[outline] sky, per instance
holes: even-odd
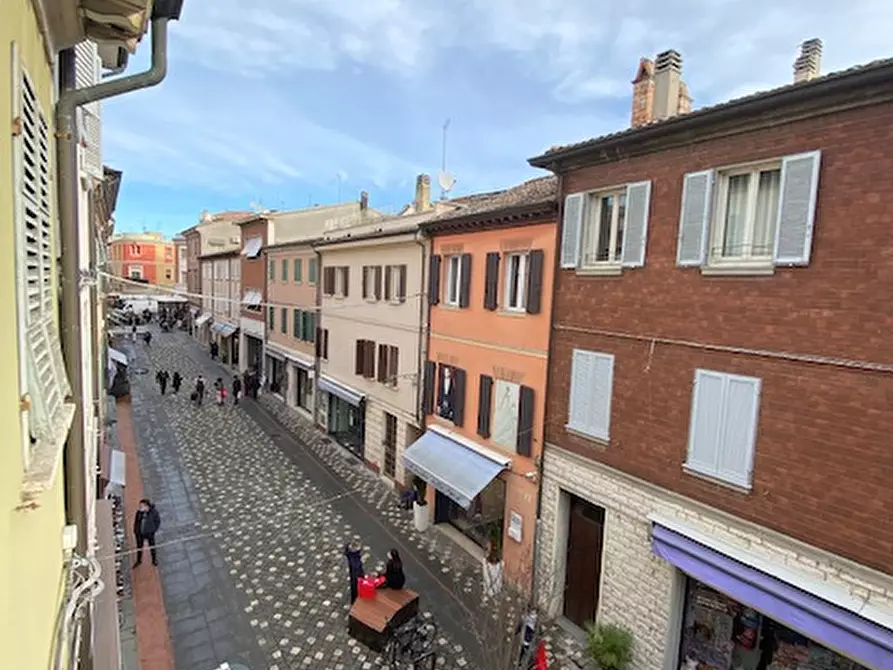
[[[172,235],[197,223],[202,210],[290,209],[355,200],[363,190],[370,193],[370,205],[392,213],[412,199],[416,174],[430,173],[435,197],[443,158],[443,126],[447,120],[445,164],[456,181],[452,196],[507,187],[539,174],[525,160],[553,146],[628,128],[633,78],[640,58],[673,48],[683,55],[683,75],[697,108],[790,82],[800,42],[816,36],[824,41],[823,74],[892,55],[893,13],[889,0],[648,0],[251,0],[186,0],[180,22],[170,24],[169,73],[162,85],[103,103],[103,151],[105,164],[125,172],[115,219],[117,231],[159,230]],[[150,44],[147,36],[127,69],[135,73],[148,67]]]

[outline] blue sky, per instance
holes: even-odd
[[[160,230],[172,234],[196,223],[201,210],[251,209],[252,203],[275,209],[292,209],[356,198],[362,189],[370,192],[370,204],[391,211],[411,200],[415,175],[422,171],[436,176],[441,164],[441,127],[450,118],[446,164],[457,180],[453,195],[505,187],[535,175],[525,159],[549,147],[621,129],[629,124],[631,81],[640,57],[675,47],[683,56],[683,76],[698,107],[789,82],[799,43],[815,36],[824,40],[823,73],[892,55],[893,14],[887,0],[716,0],[620,1],[592,0],[225,0],[186,0],[181,21],[171,26],[169,75],[161,86],[104,103],[104,162],[125,172],[116,218],[118,230]],[[148,65],[148,37],[128,68],[134,72]]]

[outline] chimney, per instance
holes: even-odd
[[[368,204],[369,194],[365,191],[361,191],[359,203],[361,212],[365,212],[368,208]]]
[[[653,120],[658,121],[676,116],[679,112],[682,59],[680,54],[674,50],[668,50],[656,56],[654,71],[654,89]]]
[[[633,87],[631,126],[635,128],[652,122],[654,98],[654,62],[648,58],[641,58],[634,80],[632,81]]]
[[[794,78],[794,83],[799,83],[812,80],[820,76],[820,70],[823,45],[821,39],[810,39],[801,44],[799,56],[795,61],[793,66]]]
[[[425,174],[417,175],[415,195],[413,206],[416,213],[426,212],[432,208],[430,196],[430,177]]]

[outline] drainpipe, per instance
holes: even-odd
[[[419,325],[418,370],[416,406],[416,419],[423,432],[425,428],[425,418],[422,406],[425,379],[423,379],[426,359],[428,338],[430,327],[430,310],[426,313],[428,305],[428,298],[426,288],[426,281],[427,277],[426,266],[427,257],[425,241],[422,232],[417,232],[413,240],[419,245],[421,257],[421,284],[419,294],[419,314],[420,318]]]
[[[314,360],[314,391],[312,425],[315,429],[318,425],[318,421],[320,402],[319,382],[321,373],[322,347],[322,293],[323,279],[324,275],[323,270],[321,253],[317,248],[313,247],[313,251],[316,256],[317,264],[317,275],[315,300],[317,317],[316,322],[317,331],[316,336],[318,341],[315,344],[315,350],[319,351],[321,355],[315,355]]]
[[[74,52],[71,48],[60,54],[60,88],[64,86],[56,105],[57,195],[62,247],[65,251],[61,259],[63,283],[61,319],[63,349],[76,410],[65,453],[66,483],[69,507],[69,520],[78,526],[78,552],[84,556],[88,545],[85,504],[84,442],[82,396],[83,392],[83,359],[81,331],[80,286],[81,279],[80,258],[80,232],[78,222],[79,188],[75,126],[77,110],[81,106],[159,84],[167,73],[167,31],[170,18],[153,16],[151,28],[152,52],[151,68],[145,72],[105,82],[87,88],[75,89]]]
[[[544,464],[546,451],[545,428],[544,420],[540,436],[541,447],[539,461],[537,465],[537,477],[538,485],[536,507],[535,534],[534,538],[531,601],[534,605],[538,607],[539,589],[539,583],[543,575],[549,574],[550,570],[540,570],[539,559],[541,551],[540,547],[542,540],[542,515],[544,472]],[[554,304],[557,282],[557,277],[560,270],[560,253],[554,253],[552,292],[549,305],[549,319],[550,323],[547,347],[547,351],[551,354],[551,343],[554,330]],[[556,187],[558,203],[555,232],[555,251],[560,250],[560,240],[561,222],[563,214],[563,176],[559,174]],[[553,367],[550,363],[547,367],[546,380],[546,393],[548,391],[553,374]],[[551,356],[547,356],[547,360],[551,361]],[[554,583],[550,590],[554,591]]]

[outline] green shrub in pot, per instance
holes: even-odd
[[[587,640],[587,650],[590,658],[599,670],[627,670],[632,663],[633,651],[633,636],[629,631],[615,624],[597,624],[591,623],[586,626]]]

